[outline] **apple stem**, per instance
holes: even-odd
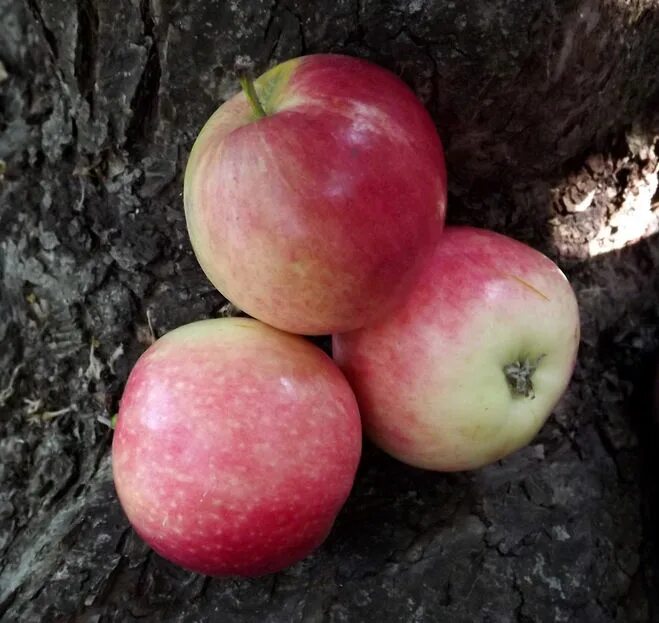
[[[504,366],[503,370],[507,381],[513,394],[533,399],[535,395],[532,379],[533,374],[536,370],[540,362],[546,356],[542,353],[537,359],[533,360],[526,357],[522,360],[518,360]]]
[[[239,78],[240,85],[243,91],[252,108],[253,112],[257,119],[267,116],[267,114],[257,95],[253,80],[247,76],[243,76]]]

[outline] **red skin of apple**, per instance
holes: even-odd
[[[130,374],[121,403],[112,449],[113,473],[119,499],[135,531],[162,556],[190,570],[210,575],[255,576],[277,571],[305,557],[324,541],[351,489],[361,451],[361,427],[355,398],[344,377],[330,358],[312,344],[251,319],[219,319],[189,324],[163,336],[143,354]]]
[[[353,387],[359,403],[365,432],[385,451],[413,466],[442,471],[473,469],[498,460],[530,442],[541,427],[566,388],[574,367],[580,332],[576,296],[564,275],[552,261],[528,246],[493,232],[467,227],[448,227],[410,297],[388,318],[370,327],[333,337],[334,356]],[[536,370],[524,369],[525,362]]]
[[[305,334],[323,334],[356,329],[385,314],[409,291],[442,232],[446,203],[446,174],[442,146],[430,116],[411,90],[393,74],[367,61],[339,55],[310,55],[285,62],[255,80],[255,89],[268,115],[257,120],[246,96],[241,92],[222,105],[205,125],[193,148],[185,174],[184,197],[189,235],[198,260],[211,282],[236,305],[253,316],[283,330]]]

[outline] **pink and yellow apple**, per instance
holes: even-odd
[[[333,337],[334,357],[353,386],[361,410],[365,432],[384,450],[410,465],[436,470],[449,471],[472,469],[500,459],[528,443],[540,429],[567,386],[574,367],[580,332],[577,302],[571,286],[557,266],[544,255],[521,243],[496,233],[469,227],[448,227],[412,294],[389,317],[367,328]]]
[[[184,200],[189,235],[198,261],[212,283],[237,306],[264,322],[293,333],[320,334],[352,330],[384,316],[410,289],[442,232],[446,203],[446,174],[441,143],[430,116],[411,90],[395,75],[365,60],[338,55],[312,55],[283,62],[252,82],[243,81],[244,91],[225,102],[209,119],[194,144],[185,173]]]
[[[355,398],[345,378],[330,358],[312,344],[251,319],[220,319],[197,322],[174,330],[157,341],[141,357],[130,374],[121,403],[112,449],[114,482],[122,505],[136,532],[162,556],[186,568],[209,575],[255,576],[279,570],[303,558],[324,541],[351,489],[361,451],[361,427]]]

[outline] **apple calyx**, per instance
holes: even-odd
[[[243,76],[239,78],[239,82],[244,93],[252,109],[254,115],[256,119],[260,119],[268,115],[257,95],[253,80],[247,76]]]
[[[535,395],[532,381],[532,377],[540,362],[546,355],[542,354],[535,359],[532,359],[527,356],[504,366],[503,371],[510,388],[513,394],[529,398],[534,399]]]

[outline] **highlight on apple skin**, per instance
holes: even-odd
[[[502,458],[529,443],[542,426],[566,388],[574,368],[580,333],[578,307],[574,292],[560,269],[544,255],[517,241],[490,231],[467,227],[448,227],[411,296],[387,319],[364,329],[333,337],[334,357],[353,387],[359,403],[365,432],[378,446],[405,463],[432,470],[453,471],[478,468]]]
[[[121,403],[112,449],[113,473],[119,499],[135,531],[163,557],[190,570],[211,575],[255,576],[277,571],[305,557],[324,541],[350,491],[361,452],[361,426],[355,397],[342,374],[327,354],[301,338],[278,331],[253,319],[235,318],[196,322],[174,330],[160,339],[144,353],[131,372]]]
[[[320,54],[292,59],[273,68],[251,83],[244,81],[244,90],[227,101],[211,116],[195,142],[186,169],[184,185],[185,212],[190,239],[200,265],[216,288],[246,313],[283,330],[303,334],[325,334],[356,329],[386,315],[401,297],[407,294],[442,233],[446,204],[446,174],[442,146],[431,118],[413,92],[395,74],[364,60],[340,55]]]

